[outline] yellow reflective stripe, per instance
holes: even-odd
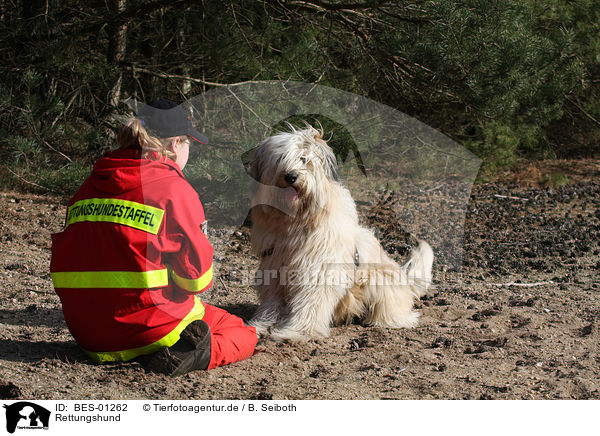
[[[97,271],[75,272],[57,272],[51,273],[52,280],[55,288],[151,288],[168,286],[168,270],[164,269],[140,272],[126,271]]]
[[[148,345],[127,350],[108,352],[96,352],[84,350],[95,362],[102,363],[120,361],[127,361],[135,358],[141,355],[148,354],[158,351],[163,348],[172,346],[179,340],[181,332],[192,322],[203,318],[205,313],[204,306],[198,298],[195,298],[195,303],[193,308],[177,326],[174,330],[159,340]]]
[[[132,201],[108,198],[92,198],[78,201],[68,208],[67,217],[65,228],[74,223],[86,221],[95,222],[110,222],[124,225],[148,232],[152,234],[157,234],[164,215],[164,210]]]
[[[213,277],[213,267],[212,263],[210,267],[199,279],[189,279],[183,278],[177,275],[174,270],[171,270],[171,276],[173,280],[178,286],[191,292],[197,292],[202,290],[206,288],[210,283]]]

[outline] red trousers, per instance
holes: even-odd
[[[246,326],[242,319],[224,310],[207,304],[203,302],[205,309],[205,313],[203,320],[209,325],[211,333],[211,359],[207,369],[211,369],[246,359],[253,355],[257,341],[257,336],[256,329],[250,326]]]

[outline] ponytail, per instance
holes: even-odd
[[[121,149],[137,149],[141,150],[143,158],[148,158],[153,159],[158,153],[158,159],[165,157],[173,159],[176,157],[175,153],[167,148],[168,141],[160,139],[151,135],[144,127],[140,119],[133,117],[128,122],[118,133],[117,137],[117,141]]]

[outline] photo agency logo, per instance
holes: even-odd
[[[2,405],[5,409],[6,423],[6,429],[8,433],[14,433],[16,429],[23,430],[31,430],[42,429],[47,430],[49,427],[49,423],[51,412],[43,407],[31,402],[22,401],[8,405]]]
[[[325,177],[339,180],[348,189],[361,217],[382,243],[384,249],[399,261],[411,251],[409,244],[417,240],[427,241],[435,253],[434,280],[459,281],[463,255],[463,229],[471,188],[482,161],[458,143],[423,123],[393,108],[358,95],[318,84],[284,81],[263,81],[219,87],[188,100],[181,105],[187,112],[195,128],[208,136],[208,143],[193,147],[185,171],[186,177],[199,193],[210,228],[209,240],[232,240],[248,220],[249,210],[265,205],[293,218],[298,212],[298,203],[309,201],[307,193],[314,193],[313,205],[319,206],[327,185],[321,182]],[[308,125],[313,126],[334,154],[319,155],[307,150],[274,146],[271,160],[264,160],[262,169],[252,168],[253,153],[265,139],[281,132],[306,129]],[[294,189],[290,188],[291,179],[266,181],[265,174],[285,168],[293,168]],[[125,101],[136,114],[148,108],[143,103],[130,99]],[[240,271],[227,274],[233,280],[243,280],[252,271]],[[329,169],[322,173],[314,171],[320,162]],[[268,256],[272,247],[266,247],[257,255]],[[365,262],[365,255],[356,254],[356,263]]]

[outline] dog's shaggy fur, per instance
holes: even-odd
[[[252,245],[255,252],[262,259],[257,276],[260,305],[250,324],[256,327],[259,334],[278,340],[303,340],[328,336],[331,325],[360,319],[369,325],[398,328],[415,326],[420,315],[412,309],[414,300],[424,295],[431,281],[433,253],[428,244],[421,241],[405,266],[401,267],[386,254],[371,230],[360,226],[355,205],[349,191],[338,181],[336,160],[333,151],[322,138],[322,133],[309,126],[303,130],[297,130],[290,126],[291,132],[279,133],[266,139],[249,155],[250,171],[255,181],[251,188]]]

